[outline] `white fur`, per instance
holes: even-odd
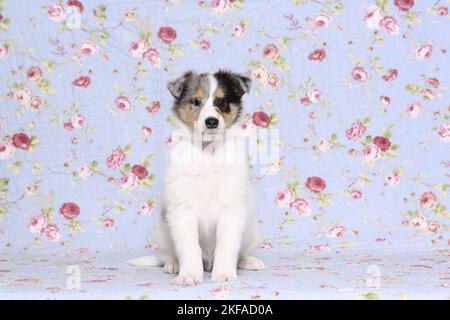
[[[225,281],[237,279],[237,267],[252,270],[264,269],[264,264],[259,259],[249,256],[250,252],[260,241],[249,175],[249,167],[247,161],[228,162],[223,159],[242,158],[236,150],[236,141],[244,139],[243,134],[234,139],[216,139],[205,148],[200,145],[193,144],[194,136],[208,130],[204,126],[204,120],[211,115],[219,118],[219,129],[225,131],[225,122],[212,105],[214,92],[217,85],[214,76],[209,76],[211,94],[200,112],[196,129],[192,131],[185,127],[180,121],[176,121],[178,127],[173,138],[171,157],[168,162],[164,185],[163,210],[156,225],[158,250],[156,259],[140,258],[129,261],[135,265],[143,265],[147,260],[153,265],[163,266],[166,273],[179,273],[173,282],[180,285],[193,285],[203,282],[203,270],[212,271],[211,281]],[[240,128],[237,124],[226,130]],[[214,147],[214,152],[209,151]]]

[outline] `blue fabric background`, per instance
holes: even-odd
[[[450,4],[444,1],[197,1],[108,1],[59,2],[41,1],[0,1],[0,71],[2,75],[0,86],[0,253],[0,296],[22,297],[168,298],[169,279],[158,270],[137,271],[122,265],[125,258],[152,251],[150,228],[159,208],[164,151],[172,128],[167,120],[172,102],[166,87],[167,81],[189,69],[205,72],[224,68],[252,75],[254,82],[251,94],[245,97],[244,124],[264,130],[279,130],[280,158],[272,164],[253,167],[259,217],[265,240],[260,252],[268,264],[264,275],[242,274],[243,283],[174,291],[182,298],[272,298],[327,297],[363,298],[448,297],[449,216],[448,205],[450,131],[448,89],[449,72],[448,45],[449,16],[445,10]],[[65,267],[73,260],[85,270],[84,290],[75,292],[64,289]],[[136,164],[144,164],[152,177],[126,191],[119,180]],[[141,39],[159,55],[159,64],[144,57],[134,57],[130,46]],[[368,288],[365,284],[368,264],[381,268],[382,287]],[[395,20],[379,22],[376,30],[368,28],[365,17],[369,8]],[[119,168],[109,168],[106,160],[117,147],[127,154]],[[366,129],[358,140],[348,139],[347,130],[361,119]],[[327,185],[319,192],[312,192],[305,184],[310,177],[319,178]],[[375,148],[379,158],[372,162],[364,160],[364,148]],[[290,205],[294,199],[304,199],[309,209],[302,213]],[[374,137],[386,137],[391,145],[385,152],[373,142]],[[121,110],[116,100],[121,95],[131,103],[130,110]],[[64,204],[76,204],[75,217],[66,217]],[[46,224],[31,233],[33,217],[44,219]],[[321,61],[313,61],[310,53],[323,49],[326,55]],[[72,83],[80,77],[89,77],[90,83],[84,88]],[[382,78],[394,68],[399,76],[390,82]],[[91,173],[82,180],[76,173],[82,165]],[[407,110],[415,102],[421,107],[417,116]],[[54,280],[44,269],[58,266]],[[104,280],[103,264],[105,260],[111,273]],[[30,97],[39,97],[41,103],[33,109]],[[23,147],[18,142],[20,132],[33,141],[30,146],[22,134]],[[256,80],[257,70],[270,80]],[[293,197],[284,207],[280,198]],[[74,128],[78,114],[84,121]],[[320,98],[312,96],[314,88],[320,91]],[[269,126],[259,120],[270,116]],[[143,127],[151,128],[150,135],[143,134]],[[70,22],[80,17],[80,26]],[[421,57],[431,47],[431,56]],[[359,69],[364,79],[355,78]],[[107,289],[122,287],[113,293]]]

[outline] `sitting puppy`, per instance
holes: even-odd
[[[173,106],[173,117],[178,129],[172,135],[171,151],[172,158],[168,162],[164,190],[163,207],[156,226],[158,252],[156,257],[142,257],[127,262],[133,265],[163,266],[166,273],[179,273],[172,283],[180,285],[193,285],[203,282],[203,271],[212,271],[211,281],[229,281],[237,278],[237,269],[258,270],[265,268],[263,262],[249,254],[260,242],[249,176],[249,167],[245,151],[243,131],[238,122],[242,107],[241,99],[244,94],[249,92],[251,80],[245,76],[225,71],[219,71],[215,73],[202,73],[188,72],[168,84],[168,88],[175,100]]]

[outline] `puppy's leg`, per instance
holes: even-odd
[[[238,269],[251,270],[261,270],[265,268],[263,261],[255,257],[250,255],[250,253],[255,247],[261,243],[261,237],[258,228],[258,224],[257,219],[253,217],[250,221],[244,234],[238,262]]]
[[[174,284],[181,285],[194,285],[203,282],[203,269],[201,248],[199,244],[198,225],[197,217],[192,211],[188,210],[179,209],[175,211],[168,212],[167,217],[179,265],[179,274],[173,281]]]
[[[158,222],[155,227],[155,232],[157,236],[158,252],[158,258],[162,263],[164,273],[174,274],[178,273],[179,269],[179,265],[177,260],[174,246],[167,220],[167,212],[165,208],[163,208]]]
[[[237,209],[232,212],[226,212],[219,218],[217,223],[216,246],[213,269],[212,271],[211,280],[215,282],[233,280],[237,278],[237,262],[242,239],[243,232],[245,228],[245,213],[241,209]]]

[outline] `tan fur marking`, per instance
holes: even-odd
[[[221,98],[225,96],[223,95],[225,95],[223,91],[220,87],[218,88],[217,88],[214,94],[214,96],[217,98]]]
[[[202,99],[203,101],[206,97],[206,95],[204,91],[202,90],[204,89],[199,88],[196,93],[194,97],[197,97]]]
[[[227,127],[234,123],[239,114],[239,107],[234,104],[230,104],[230,112],[226,113],[222,113],[217,107],[219,113],[221,114],[224,119],[225,123]]]
[[[177,108],[177,109],[179,116],[180,119],[184,122],[190,127],[192,128],[194,127],[194,123],[198,120],[199,113],[195,111],[192,107],[190,103],[185,103],[181,105]]]

